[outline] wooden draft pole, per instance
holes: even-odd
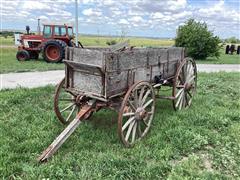
[[[46,150],[45,149],[39,157],[38,157],[37,161],[39,162],[43,162],[48,160],[61,146],[67,139],[75,130],[82,122],[83,119],[84,121],[84,116],[92,109],[95,102],[94,103],[88,104],[82,107],[82,108],[75,118],[62,132],[49,146]]]

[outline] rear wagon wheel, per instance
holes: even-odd
[[[186,108],[187,108],[191,105],[192,99],[195,94],[197,85],[197,70],[196,65],[194,60],[190,58],[187,58],[183,60],[178,69],[176,73],[173,86],[172,95],[174,98],[173,102],[173,106],[175,110],[180,110]]]

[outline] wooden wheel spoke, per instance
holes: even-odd
[[[148,125],[145,119],[142,120],[142,121],[145,126],[148,127]]]
[[[175,97],[176,98],[184,91],[183,87],[182,89],[180,89],[177,93]]]
[[[127,133],[125,137],[125,139],[127,142],[132,131],[133,127],[135,123],[135,121],[132,121],[130,125],[129,126]]]
[[[142,135],[142,132],[140,123],[137,123],[137,127],[138,125],[137,130],[139,137],[143,136]]]
[[[67,107],[60,111],[62,113],[70,108],[76,104],[74,103],[71,104],[67,106]]]
[[[183,92],[182,90],[177,99],[176,106],[177,108],[179,104],[183,96],[182,97]]]
[[[181,98],[179,105],[179,110],[183,109],[182,108],[183,102],[185,98],[185,97],[184,93],[182,93]]]
[[[135,117],[132,117],[128,119],[127,122],[123,125],[122,130],[123,132],[127,127],[127,126],[135,120]]]
[[[132,116],[136,114],[133,112],[126,112],[128,113],[124,113],[123,116],[124,117]]]
[[[155,112],[151,111],[146,113],[149,115],[151,115]]]
[[[136,133],[137,124],[139,123],[135,122],[133,127],[132,136],[132,143],[135,141]]]
[[[143,105],[143,107],[144,109],[150,105],[153,101],[153,99],[150,99],[148,102]]]
[[[139,107],[141,105],[142,97],[143,99],[144,90],[145,86],[144,85],[141,89],[139,96],[138,105]]]
[[[128,103],[131,109],[135,112],[136,110],[136,106],[129,100],[128,99]]]
[[[144,104],[147,98],[151,92],[151,90],[148,90],[143,97],[141,102],[141,106]]]
[[[189,78],[187,82],[190,83],[194,82],[195,76],[194,75],[190,77]]]
[[[192,97],[192,93],[191,95],[190,91],[187,91],[187,93],[190,97],[191,99]]]
[[[70,121],[69,120],[76,108],[76,105],[74,105],[66,120],[66,121]]]
[[[138,94],[136,93],[138,93],[136,89],[134,92],[134,104],[137,108],[138,106]]]

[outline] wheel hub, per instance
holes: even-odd
[[[141,107],[137,108],[137,109],[135,113],[135,117],[137,120],[141,120],[145,118],[147,114],[146,110],[144,108]]]
[[[188,83],[186,83],[184,89],[188,91],[189,90],[192,88],[192,84]]]
[[[48,47],[47,46],[46,53],[47,57],[51,60],[55,60],[59,58],[60,56],[60,51],[58,47],[52,45]]]

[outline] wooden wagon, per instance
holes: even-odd
[[[170,99],[173,103],[174,110],[180,110],[190,106],[194,94],[196,89],[197,79],[197,73],[195,61],[185,56],[184,48],[177,47],[159,48],[125,48],[127,47],[119,48],[117,46],[112,48],[93,48],[89,49],[73,48],[70,47],[66,49],[65,60],[65,78],[57,85],[54,101],[54,109],[59,120],[64,124],[69,124],[67,127],[43,153],[39,158],[39,161],[43,161],[50,157],[71,134],[82,121],[89,118],[91,114],[103,108],[110,108],[114,110],[118,113],[118,134],[123,144],[129,147],[146,135],[151,125],[154,116],[155,108],[156,98],[161,98]],[[172,96],[166,97],[159,96],[158,93],[162,86],[168,86],[172,87]]]

